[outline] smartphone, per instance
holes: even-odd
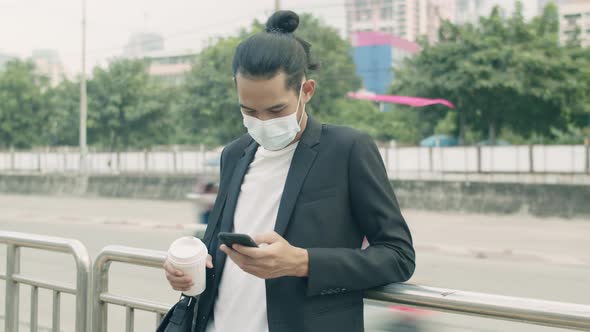
[[[221,232],[217,235],[220,241],[227,246],[231,248],[233,244],[237,244],[248,247],[258,247],[257,243],[247,234],[232,233],[226,232]]]

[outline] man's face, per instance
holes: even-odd
[[[251,116],[263,121],[286,116],[291,114],[297,111],[297,103],[299,98],[296,91],[287,88],[286,83],[287,75],[280,71],[278,74],[269,79],[248,78],[239,73],[236,76],[237,91],[242,113],[246,115]],[[307,86],[310,82],[308,81],[304,87],[304,91],[299,102],[299,109],[303,109],[303,104],[310,100],[311,95],[305,92]]]

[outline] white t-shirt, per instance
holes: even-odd
[[[242,183],[234,218],[234,233],[246,233],[251,236],[273,231],[275,226],[280,202],[288,173],[297,143],[278,151],[270,151],[259,147]],[[243,272],[228,256],[226,260],[218,291],[218,295],[214,307],[214,319],[209,321],[206,332],[229,332],[233,331],[254,332],[268,332],[265,280]]]

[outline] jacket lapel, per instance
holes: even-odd
[[[213,242],[211,238],[215,232],[216,227],[220,220],[220,217],[225,209],[227,201],[228,187],[233,178],[233,175],[235,173],[236,167],[243,158],[247,155],[243,154],[241,159],[233,163],[226,166],[230,170],[228,173],[232,174],[232,176],[224,177],[222,173],[221,177],[220,190],[217,200],[213,209],[210,216],[209,221],[206,232],[203,238],[203,242],[209,247],[210,243]],[[248,150],[248,146],[255,141],[251,140],[246,147],[245,151]]]
[[[314,162],[318,152],[313,147],[318,144],[321,134],[321,124],[317,122],[309,116],[306,128],[301,138],[293,157],[281,199],[277,216],[275,227],[275,232],[282,236],[284,236],[291,218],[298,196],[308,173]]]
[[[258,145],[253,141],[246,149],[244,155],[238,160],[228,187],[225,205],[222,215],[220,228],[219,232],[230,232],[233,228],[233,223],[235,211],[243,180],[248,168],[254,157]],[[225,261],[226,255],[218,249],[218,242],[213,238],[211,242],[217,244],[217,248],[211,248],[216,252],[215,259],[215,270],[216,280],[220,277]]]
[[[209,247],[211,241],[211,237],[214,233],[214,231],[217,225],[219,217],[225,206],[226,202],[227,193],[227,189],[225,188],[225,184],[220,184],[220,188],[224,188],[219,193],[218,198],[219,202],[216,201],[214,208],[211,213],[205,234],[203,238],[203,242]]]

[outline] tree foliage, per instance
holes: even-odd
[[[570,47],[560,47],[558,39],[558,14],[555,5],[548,5],[541,16],[529,22],[525,21],[522,14],[522,6],[519,2],[513,16],[506,19],[502,18],[497,7],[488,17],[482,17],[478,25],[456,25],[446,22],[440,30],[440,43],[433,45],[425,45],[421,53],[408,61],[398,74],[392,91],[426,97],[447,98],[457,105],[458,121],[465,123],[476,132],[486,132],[493,142],[497,133],[506,128],[525,137],[535,135],[552,136],[552,128],[563,129],[576,117],[590,112],[590,76],[587,71],[590,66],[589,57],[580,56],[588,52]],[[445,116],[441,115],[439,121]]]
[[[49,115],[44,108],[46,92],[48,88],[48,79],[36,73],[33,63],[14,60],[6,63],[5,68],[0,71],[0,147],[28,148],[44,144],[44,127]]]

